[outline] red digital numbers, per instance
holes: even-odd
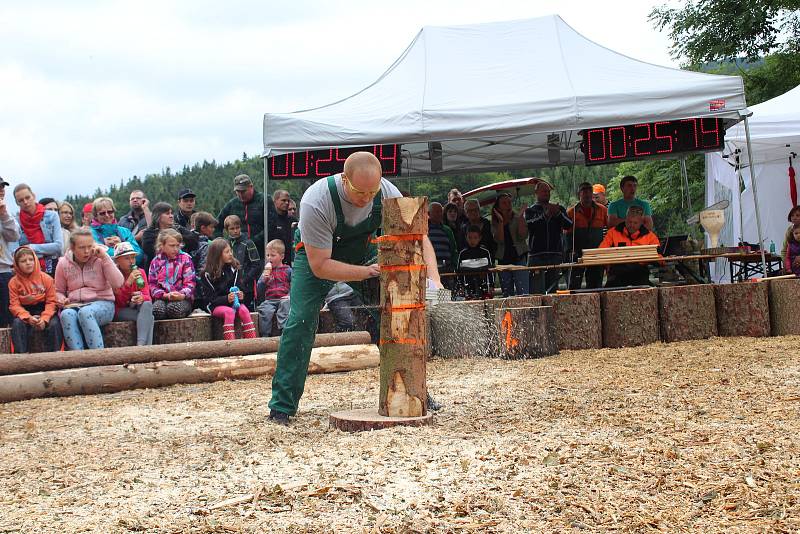
[[[669,153],[673,152],[673,148],[672,135],[669,134],[665,135],[659,135],[659,126],[666,125],[670,125],[671,123],[667,121],[663,121],[654,123],[654,128],[655,138],[658,140],[667,140],[667,148],[657,149],[655,153]]]
[[[587,158],[591,161],[602,161],[606,159],[606,140],[605,129],[588,130],[586,137],[587,147]],[[597,150],[599,146],[602,155],[597,155]]]
[[[270,158],[270,176],[278,178],[279,177],[288,177],[290,169],[289,162],[289,154],[282,154],[284,155],[277,156]]]
[[[321,177],[329,176],[331,174],[329,171],[320,169],[321,164],[325,164],[331,162],[333,159],[333,149],[329,149],[327,152],[327,157],[317,159],[315,163],[315,175]]]
[[[380,160],[384,174],[393,176],[397,174],[397,155],[398,145],[375,145],[373,148],[373,154]],[[385,151],[390,153],[386,154],[385,155]]]
[[[344,163],[347,157],[357,151],[370,151],[379,159],[385,176],[397,176],[401,171],[399,145],[373,145],[371,146],[296,152],[275,156],[268,158],[267,167],[270,178],[319,178],[342,172]]]
[[[715,148],[721,146],[720,137],[720,127],[721,119],[700,119],[701,142],[700,146],[704,148]],[[711,127],[710,129],[705,129],[709,123]],[[710,139],[706,137],[710,135]]]
[[[700,147],[698,132],[697,119],[685,119],[680,121],[683,123],[691,123],[692,131],[693,146],[695,148]]]
[[[293,177],[307,177],[309,174],[309,157],[310,155],[308,151],[291,153],[291,169]],[[301,162],[302,167],[298,167],[297,162]]]
[[[652,140],[651,124],[647,123],[639,124],[633,126],[635,136],[633,144],[634,152],[634,156],[644,156],[653,154],[652,148],[644,149],[639,146],[640,143],[648,142]],[[646,131],[646,136],[640,137],[636,134],[637,130],[641,130],[642,128]]]
[[[609,129],[608,134],[608,151],[610,159],[619,159],[627,157],[627,139],[625,127],[614,127]],[[621,147],[621,151],[619,151],[615,155],[614,150],[615,146]],[[617,141],[615,144],[614,135],[615,132],[620,132],[617,136]]]

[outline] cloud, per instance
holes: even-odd
[[[626,10],[613,10],[605,3],[584,1],[572,3],[510,1],[487,7],[486,2],[436,2],[412,0],[403,3],[298,1],[285,3],[233,0],[225,3],[209,0],[161,2],[148,0],[137,2],[2,2],[0,15],[0,174],[13,182],[28,181],[40,195],[62,197],[68,193],[89,192],[127,178],[209,159],[226,160],[260,152],[262,113],[289,111],[318,106],[350,95],[376,79],[398,57],[424,24],[460,24],[536,16],[560,11],[566,21],[595,41],[641,59],[665,64],[667,47],[645,20],[649,3],[631,2]]]

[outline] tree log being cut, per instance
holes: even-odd
[[[252,378],[274,373],[276,353],[229,357],[157,362],[127,365],[113,365],[0,376],[0,402],[10,402],[36,398],[118,392],[125,390],[159,387],[177,384],[190,384],[231,379]],[[373,344],[313,348],[308,372],[314,374],[339,372],[377,367],[379,363],[379,351]]]

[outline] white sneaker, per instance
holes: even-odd
[[[190,315],[190,317],[193,316],[208,316],[211,314],[206,311],[199,308],[195,308]]]

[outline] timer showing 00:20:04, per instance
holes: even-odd
[[[580,149],[584,152],[586,165],[604,164],[655,156],[667,156],[674,153],[720,150],[724,143],[724,124],[721,118],[693,118],[686,119],[582,130],[583,141]]]
[[[400,145],[394,145],[377,145],[358,147],[336,148],[288,153],[268,158],[267,165],[270,178],[281,179],[307,179],[321,178],[342,172],[345,160],[350,155],[358,151],[372,152],[380,161],[384,176],[399,176],[401,168],[401,154]]]

